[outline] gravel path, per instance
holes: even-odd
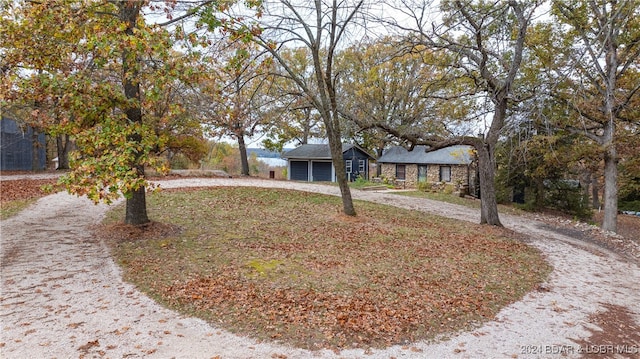
[[[637,264],[599,247],[547,230],[543,224],[520,217],[502,215],[501,219],[508,228],[530,235],[532,245],[540,249],[555,269],[541,291],[531,292],[522,300],[503,309],[494,320],[473,331],[458,334],[434,344],[423,342],[371,351],[347,350],[337,353],[328,350],[313,352],[265,343],[233,335],[199,320],[182,316],[160,306],[123,281],[119,269],[112,261],[106,246],[92,237],[89,228],[100,221],[108,207],[103,205],[96,206],[85,199],[59,193],[45,197],[18,215],[1,222],[0,358],[345,358],[516,358],[581,357],[580,350],[607,350],[602,357],[615,357],[616,347],[599,349],[588,346],[590,334],[598,328],[591,318],[612,305],[626,309],[636,323],[640,323],[640,269]],[[476,210],[440,202],[399,196],[383,192],[353,191],[353,197],[437,214],[477,223],[479,216]],[[246,179],[179,179],[160,182],[162,187],[211,186],[256,186],[288,188],[338,195],[338,187],[300,183]],[[626,348],[627,353],[616,357],[640,357],[640,342],[615,343]]]

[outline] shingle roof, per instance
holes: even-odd
[[[376,162],[381,163],[420,164],[469,164],[473,161],[472,147],[464,145],[458,145],[445,148],[426,153],[427,146],[416,146],[411,152],[403,147],[397,146],[388,149]]]
[[[292,158],[317,159],[331,159],[331,155],[330,150],[328,144],[305,144],[286,152],[281,157],[287,159]],[[342,144],[342,151],[343,153],[354,147],[358,147],[353,144]]]

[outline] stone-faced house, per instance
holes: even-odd
[[[400,146],[393,147],[385,151],[383,155],[376,161],[381,168],[381,177],[402,182],[406,188],[416,188],[419,182],[435,183],[439,182],[450,183],[456,185],[466,185],[473,189],[476,179],[476,169],[474,151],[471,146],[457,145],[426,153],[427,146],[416,146],[411,152]]]
[[[286,152],[281,157],[287,160],[287,172],[289,180],[306,181],[326,181],[335,182],[336,178],[335,169],[332,162],[329,146],[328,144],[305,144]],[[375,158],[369,154],[357,145],[351,144],[342,144],[342,151],[348,180],[353,181],[359,176],[369,180],[369,167],[370,161]]]

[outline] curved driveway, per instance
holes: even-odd
[[[113,262],[105,245],[91,236],[90,227],[100,221],[108,207],[103,205],[96,206],[85,199],[59,193],[40,199],[34,206],[1,223],[0,358],[318,358],[518,358],[579,357],[579,340],[588,340],[591,331],[599,329],[588,320],[590,315],[604,310],[609,305],[624,307],[640,324],[640,269],[638,265],[602,248],[544,229],[542,224],[525,218],[502,215],[502,221],[507,227],[530,236],[532,245],[540,249],[555,268],[543,290],[529,293],[524,299],[505,308],[493,320],[472,331],[456,335],[433,344],[423,342],[371,351],[347,350],[337,353],[328,350],[311,352],[270,343],[258,343],[250,339],[233,335],[200,320],[184,317],[160,306],[123,281],[119,269]],[[378,192],[354,191],[353,197],[475,222],[480,218],[476,210],[445,203]],[[255,186],[287,188],[338,195],[338,187],[300,183],[246,179],[180,179],[161,182],[162,187],[209,186]],[[618,343],[633,348],[640,343]]]

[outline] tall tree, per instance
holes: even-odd
[[[553,1],[552,12],[561,35],[561,47],[550,48],[556,59],[550,66],[555,70],[556,80],[561,83],[555,94],[573,113],[574,122],[561,124],[565,128],[585,136],[601,147],[604,160],[604,217],[602,228],[613,232],[617,231],[619,142],[616,137],[620,126],[624,131],[631,126],[637,126],[639,121],[631,105],[640,95],[640,80],[637,69],[640,52],[640,1],[634,0],[583,0],[579,1]]]
[[[418,133],[402,135],[411,143],[428,145],[434,150],[456,144],[466,144],[474,147],[478,157],[481,198],[481,223],[501,226],[497,206],[495,186],[495,149],[502,131],[509,118],[509,109],[516,99],[514,88],[522,63],[527,32],[538,3],[534,1],[440,1],[441,24],[436,24],[431,17],[434,12],[429,2],[401,0],[395,9],[409,19],[403,23],[394,20],[390,21],[396,28],[408,33],[407,39],[414,47],[421,46],[427,51],[444,53],[437,58],[446,59],[445,73],[453,86],[450,92],[443,91],[430,95],[443,100],[445,106],[450,99],[467,96],[471,101],[466,106],[481,106],[472,112],[473,116],[464,120],[480,120],[479,127],[484,125],[482,137],[471,134],[444,137]]]
[[[165,147],[158,150],[163,153],[170,162],[178,153],[184,155],[193,163],[199,163],[207,152],[207,143],[202,123],[201,110],[198,106],[198,92],[194,88],[193,84],[199,80],[206,71],[205,63],[198,54],[186,54],[182,52],[174,52],[167,61],[172,63],[177,72],[196,74],[165,83],[160,92],[152,95],[153,101],[145,101],[145,122],[148,122],[154,131],[167,139]]]
[[[20,1],[12,2],[4,8],[3,19],[15,24],[10,33],[10,43],[21,44],[20,40],[31,36],[51,41],[46,46],[36,48],[40,55],[29,56],[25,48],[9,46],[7,51],[14,59],[7,65],[11,70],[9,91],[18,90],[30,82],[21,81],[20,74],[28,77],[29,72],[44,67],[39,81],[47,80],[46,86],[40,86],[44,94],[60,96],[58,105],[66,111],[61,123],[76,137],[78,149],[72,159],[73,170],[62,179],[70,192],[88,196],[95,201],[111,201],[123,193],[127,199],[125,222],[136,225],[148,223],[145,188],[148,184],[144,172],[145,166],[162,167],[155,154],[165,144],[148,120],[166,85],[193,74],[172,61],[172,48],[174,44],[167,29],[147,22],[144,11],[152,12],[160,10],[172,17],[178,10],[178,4],[172,1],[96,0],[53,0],[44,2]],[[196,15],[214,18],[217,10],[228,7],[229,2],[219,3],[205,0],[188,3],[188,9],[179,9],[182,15],[164,23],[169,26],[187,17]],[[83,61],[75,61],[71,70],[63,71],[60,62],[69,60],[69,54],[83,56]],[[162,122],[173,116],[173,111],[166,111]],[[33,28],[32,23],[41,24]]]
[[[273,85],[270,89],[269,95],[272,99],[271,104],[262,114],[268,118],[271,124],[262,145],[271,150],[281,152],[287,143],[298,145],[307,144],[312,139],[319,139],[326,138],[322,120],[312,101],[308,97],[290,77],[280,75],[286,72],[278,62],[273,62],[271,72],[273,76]],[[313,89],[313,60],[307,47],[290,49],[285,48],[281,52],[281,56],[294,71],[301,76],[308,85],[311,91],[315,93]]]
[[[346,131],[359,138],[363,147],[376,150],[377,154],[382,155],[382,150],[390,143],[401,143],[409,135],[416,133],[445,135],[445,124],[449,115],[446,110],[436,115],[436,100],[424,94],[436,91],[445,84],[436,81],[436,67],[428,64],[423,57],[431,55],[425,51],[417,51],[406,53],[399,49],[398,44],[401,40],[385,36],[384,38],[364,41],[341,52],[339,57],[340,85],[341,95],[344,99],[340,110],[344,116],[348,116],[350,121],[346,121]]]
[[[210,77],[201,81],[199,88],[203,113],[203,123],[209,127],[210,134],[231,137],[237,141],[242,165],[241,174],[248,176],[250,171],[247,153],[246,139],[256,135],[261,128],[266,126],[266,120],[259,111],[268,101],[266,94],[272,84],[272,78],[268,73],[270,59],[266,57],[255,49],[255,43],[236,41],[227,42],[222,50],[216,51],[215,59],[211,59]]]
[[[61,103],[66,92],[57,77],[68,75],[87,65],[88,60],[87,55],[78,45],[84,36],[80,28],[67,29],[65,40],[50,36],[51,33],[63,31],[65,19],[69,12],[56,6],[31,6],[14,2],[5,4],[0,9],[0,50],[2,54],[0,66],[5,77],[1,85],[0,97],[2,112],[39,131],[45,131],[56,138],[58,153],[58,169],[69,169],[68,156],[71,147],[69,134],[56,127],[62,127],[68,114]],[[74,15],[84,20],[83,14],[77,11]]]
[[[121,1],[117,3],[117,19],[123,23],[124,36],[122,36],[123,48],[121,55],[122,73],[122,84],[126,101],[122,109],[129,124],[138,125],[143,124],[142,101],[142,95],[140,85],[140,74],[141,70],[140,61],[141,55],[139,51],[135,31],[143,32],[139,24],[145,22],[141,17],[141,9],[143,2]],[[141,184],[132,186],[130,190],[126,192],[127,196],[125,222],[129,224],[139,225],[149,222],[146,206],[146,190],[143,182]],[[144,162],[140,160],[145,156],[144,151],[134,149],[128,165],[136,178],[144,178]],[[134,146],[142,142],[143,133],[135,131],[127,135],[126,141]],[[126,46],[132,43],[136,46]]]
[[[262,31],[254,36],[254,41],[271,54],[284,71],[281,75],[290,78],[313,105],[322,119],[326,131],[333,163],[342,198],[343,212],[348,215],[356,215],[346,175],[346,170],[342,156],[342,140],[340,115],[338,110],[340,101],[336,87],[338,74],[334,71],[337,52],[353,34],[360,22],[364,10],[365,0],[327,1],[318,0],[310,1],[279,0],[265,2],[263,16],[259,21]],[[313,69],[312,77],[308,77],[298,72],[292,63],[281,53],[287,48],[308,48],[312,59]]]

